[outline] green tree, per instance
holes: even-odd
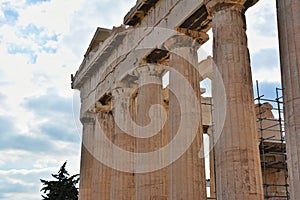
[[[58,173],[56,174],[52,174],[52,176],[57,180],[53,181],[49,181],[41,179],[40,178],[41,183],[42,181],[43,187],[40,191],[44,193],[43,196],[42,194],[43,200],[78,200],[78,189],[76,186],[79,181],[79,174],[74,175],[70,176],[66,169],[67,160],[61,167]]]

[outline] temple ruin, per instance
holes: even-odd
[[[277,0],[277,5],[282,87],[272,105],[262,96],[254,97],[249,53],[247,43],[245,11],[250,7],[255,5],[259,0],[137,0],[136,4],[124,18],[124,24],[112,29],[98,28],[84,56],[83,61],[75,75],[72,75],[72,88],[80,91],[81,104],[80,119],[83,124],[79,200],[193,200],[212,199],[225,200],[300,199],[300,12],[300,0]],[[210,39],[207,33],[211,28],[213,33],[213,56],[199,61],[197,51]],[[212,81],[212,98],[203,96],[204,90],[200,88],[200,82],[207,77]],[[209,139],[209,170],[205,164],[203,134]],[[284,107],[284,115],[280,114]],[[274,116],[274,108],[278,114]]]

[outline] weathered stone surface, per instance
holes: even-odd
[[[179,26],[183,19],[188,18],[195,10],[204,5],[202,0],[193,0],[183,1],[179,0],[165,1],[160,0],[156,4],[156,9],[151,9],[147,15],[143,19],[140,24],[133,29],[131,27],[122,32],[116,31],[112,31],[111,36],[104,41],[98,48],[94,55],[85,58],[80,68],[73,79],[73,88],[81,90],[81,97],[82,101],[81,112],[83,114],[87,111],[93,108],[95,102],[99,100],[104,94],[109,92],[113,86],[114,82],[121,80],[123,75],[128,73],[142,61],[144,56],[148,54],[152,47],[161,47],[166,40],[171,36],[178,33],[174,30]],[[89,77],[90,81],[86,81],[86,77]],[[124,26],[118,29],[124,30]]]
[[[180,126],[182,122],[182,117],[199,115],[199,121],[195,124],[192,123],[183,127],[186,133],[185,141],[181,141],[180,145],[173,148],[183,148],[186,144],[191,136],[191,132],[196,131],[196,136],[185,152],[180,158],[170,165],[170,188],[169,199],[206,199],[206,190],[205,167],[203,151],[203,136],[201,116],[200,81],[200,76],[197,70],[197,52],[195,48],[191,48],[191,43],[187,47],[182,47],[180,43],[178,48],[176,41],[186,39],[181,36],[177,36],[169,42],[172,52],[170,56],[170,80],[169,87],[170,91],[169,98],[169,138],[173,138],[180,133]],[[171,148],[170,153],[174,155],[175,149]],[[189,87],[191,87],[193,91],[190,93]],[[194,126],[196,126],[196,130],[192,130]],[[187,40],[184,44],[189,44]],[[181,81],[183,77],[184,82]]]
[[[131,103],[133,105],[132,96],[135,92],[135,88],[125,88],[117,88],[113,90],[112,95],[114,107],[113,112],[114,118],[120,118],[115,125],[115,133],[114,131],[112,142],[119,147],[127,151],[132,152],[136,151],[136,139],[132,136],[128,135],[122,128],[127,126],[128,118],[133,115],[127,116],[127,108],[132,115],[132,108]],[[134,165],[135,161],[134,159],[127,161],[131,169],[131,173],[127,172],[118,171],[114,161],[122,159],[116,152],[112,152],[112,160],[113,164],[112,165],[113,169],[111,171],[111,187],[107,189],[109,189],[111,195],[110,199],[115,200],[136,200],[136,189],[135,191],[136,178],[134,172]],[[124,124],[117,124],[122,123]]]
[[[93,153],[93,140],[94,136],[95,120],[95,113],[89,113],[84,116],[81,120],[83,126],[82,141],[81,154],[80,175],[81,179],[80,184],[79,198],[82,199],[91,200],[92,194],[92,189],[93,167],[94,160]]]
[[[300,53],[300,25],[299,21],[300,17],[300,0],[284,0],[286,1],[277,0],[278,22],[280,54],[282,82],[284,103],[286,139],[287,141],[288,168],[289,174],[291,199],[300,199],[300,127]]]
[[[280,125],[278,119],[276,121],[272,112],[273,106],[269,103],[263,103],[263,104],[259,106],[257,103],[255,106],[255,110],[256,116],[258,120],[257,121],[258,137],[261,138],[269,138],[272,140],[278,140],[279,143],[281,139]]]
[[[114,131],[114,124],[112,116],[110,113],[96,113],[96,119],[94,131],[94,137],[92,137],[93,149],[92,154],[94,158],[93,165],[92,188],[91,196],[91,200],[110,199],[111,197],[110,191],[111,183],[111,167],[107,166],[102,163],[100,158],[104,156],[111,156],[109,155],[104,155],[104,149],[109,149],[110,153],[112,148],[112,147],[104,143],[101,138],[101,130],[111,141]]]
[[[213,134],[220,134],[219,137],[214,137],[216,143],[215,148],[216,186],[217,198],[221,200],[224,199],[232,200],[237,199],[247,199],[251,200],[256,199],[263,199],[262,179],[261,174],[259,154],[257,143],[257,133],[253,100],[253,93],[249,54],[247,44],[245,17],[243,13],[243,7],[239,4],[223,4],[216,7],[209,7],[209,9],[217,9],[211,11],[213,15],[212,21],[214,38],[213,53],[213,58],[216,65],[216,69],[220,72],[225,91],[226,97],[223,93],[221,85],[214,84],[213,92],[214,106],[215,110],[214,114],[218,115],[222,110],[222,102],[226,99],[226,116],[223,128],[220,133]]]
[[[150,121],[157,121],[162,120],[162,116],[167,113],[163,105],[162,75],[166,67],[155,64],[145,64],[136,69],[135,73],[138,75],[139,81],[139,85],[137,99],[137,121],[139,126],[136,151],[140,153],[145,153],[159,150],[168,143],[168,136],[166,131],[166,124],[160,127],[160,124],[153,124],[153,130],[149,130],[154,136],[147,136],[144,128],[152,122]],[[142,173],[136,174],[136,191],[137,199],[157,199],[166,200],[168,196],[168,168],[164,166],[164,168],[151,172]],[[161,106],[154,116],[150,116],[152,106]],[[144,165],[145,161],[143,160],[137,160],[136,165],[137,171]],[[160,160],[163,159],[162,155],[157,155],[161,157],[156,159]],[[159,132],[153,131],[158,128]]]

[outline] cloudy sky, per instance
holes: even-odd
[[[41,187],[40,178],[49,179],[51,173],[56,173],[65,160],[69,160],[67,167],[71,174],[79,173],[80,151],[80,126],[78,122],[78,93],[70,89],[70,74],[75,72],[79,66],[90,41],[95,31],[98,26],[109,28],[120,25],[127,11],[135,4],[135,0],[63,0],[0,0],[0,154],[0,200],[36,200],[41,199],[39,191]],[[249,46],[252,62],[253,80],[260,80],[262,92],[270,97],[274,97],[274,89],[280,85],[275,1],[261,0],[256,6],[247,11]],[[205,46],[205,52],[210,55],[211,40]]]

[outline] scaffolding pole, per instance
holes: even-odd
[[[256,81],[257,98],[255,98],[256,108],[258,108],[257,120],[258,126],[259,141],[261,164],[262,169],[263,181],[264,193],[265,199],[276,199],[278,200],[285,199],[289,200],[290,198],[288,188],[288,182],[287,163],[284,125],[283,112],[282,89],[276,87],[276,99],[271,99],[265,98],[260,93],[258,81]],[[277,115],[274,119],[263,116],[266,111],[262,110],[262,108],[267,102],[273,106],[272,111],[277,113]],[[272,169],[276,169],[279,177],[283,171],[282,177],[283,183],[272,183],[271,179],[270,170]],[[271,156],[275,157],[275,160],[271,161],[267,158]],[[273,124],[266,126],[263,125],[268,122],[272,122]],[[275,134],[266,136],[266,133],[270,133],[270,132]]]

